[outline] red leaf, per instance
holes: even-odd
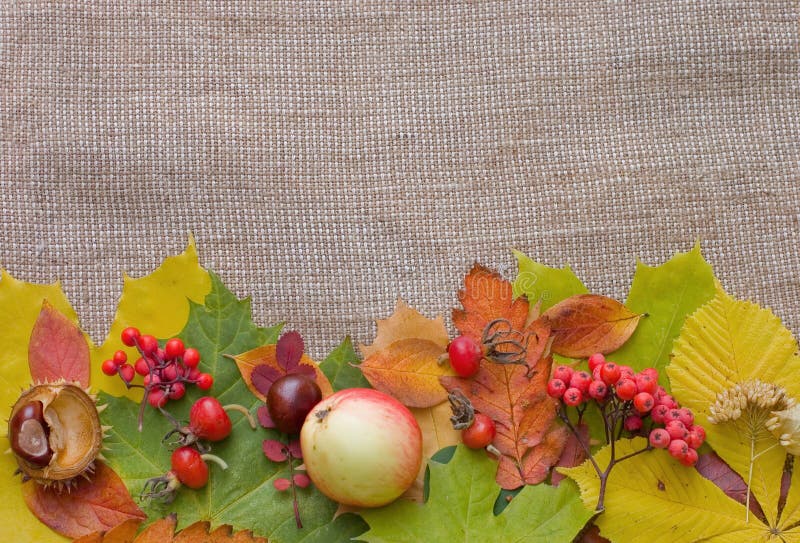
[[[283,334],[278,340],[276,350],[276,358],[279,365],[285,369],[290,374],[291,370],[298,366],[304,351],[304,343],[301,335],[295,331],[291,331]]]
[[[300,442],[297,438],[289,441],[288,445],[288,449],[293,458],[302,459],[302,452]]]
[[[262,394],[266,396],[273,383],[284,375],[275,368],[264,364],[256,366],[251,375],[253,386]]]
[[[585,358],[597,352],[604,353],[612,352],[622,346],[635,330],[641,316],[630,311],[622,304],[608,297],[591,294],[583,294],[570,297],[549,308],[541,317],[550,324],[553,339],[552,352],[572,358]]]
[[[710,452],[699,456],[698,460],[694,467],[702,476],[712,482],[721,489],[728,496],[743,505],[746,504],[747,490],[747,485],[743,478],[736,472],[723,460],[715,452]],[[756,516],[766,522],[766,518],[762,509],[752,492],[750,494],[750,511]]]
[[[555,403],[546,393],[546,383],[552,361],[545,353],[549,339],[549,327],[540,319],[530,319],[537,314],[529,315],[529,304],[525,298],[513,299],[511,285],[496,273],[476,264],[465,279],[465,289],[458,293],[464,309],[453,310],[453,321],[461,333],[480,340],[487,325],[496,319],[503,318],[509,321],[511,328],[521,334],[527,347],[524,365],[499,364],[484,360],[473,378],[443,377],[439,380],[448,391],[459,389],[469,398],[476,410],[489,416],[497,424],[497,434],[493,444],[502,454],[498,468],[497,481],[503,488],[510,489],[543,481],[561,455],[567,436],[563,429],[553,424],[556,417]]]
[[[309,486],[311,482],[310,478],[304,473],[297,473],[293,475],[294,484],[301,488],[305,488]]]
[[[96,471],[89,482],[82,478],[70,492],[58,492],[51,488],[47,489],[40,485],[30,482],[23,485],[24,498],[31,511],[45,524],[60,534],[74,538],[100,531],[106,531],[129,519],[145,520],[146,516],[133,501],[124,484],[114,471],[100,462],[96,463]]]
[[[291,487],[291,483],[288,479],[284,478],[278,478],[273,482],[273,486],[278,490],[280,491],[284,491]]]
[[[258,420],[262,427],[268,428],[272,429],[277,427],[276,426],[269,413],[267,406],[263,405],[257,409],[257,416]]]
[[[282,462],[286,461],[288,457],[285,445],[277,440],[264,440],[262,444],[262,450],[267,458],[274,462]]]
[[[89,386],[90,366],[89,347],[84,336],[78,326],[57,310],[45,300],[31,334],[29,345],[29,363],[31,375],[35,382],[54,381],[61,379],[78,382],[84,387]]]

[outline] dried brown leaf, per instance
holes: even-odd
[[[641,316],[632,312],[619,302],[608,297],[591,294],[583,294],[570,297],[551,307],[542,315],[542,319],[549,323],[553,337],[552,352],[572,358],[585,358],[596,352],[605,353],[613,352],[623,345],[635,330]]]

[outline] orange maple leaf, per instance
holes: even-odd
[[[136,537],[139,522],[127,522],[107,532],[97,532],[77,539],[72,543],[267,543],[267,539],[255,536],[249,531],[243,531],[233,532],[231,526],[225,525],[219,527],[209,532],[209,523],[204,521],[196,522],[175,534],[176,520],[174,514],[153,523]]]
[[[443,377],[439,380],[447,391],[460,390],[472,403],[476,410],[490,416],[497,424],[497,434],[493,444],[501,454],[496,480],[503,488],[510,489],[543,481],[560,457],[567,438],[567,431],[555,422],[556,416],[555,401],[546,394],[546,386],[552,363],[548,350],[550,331],[548,323],[538,318],[538,308],[531,309],[526,297],[513,298],[512,285],[497,273],[476,264],[465,278],[465,288],[458,293],[463,309],[453,310],[453,322],[462,334],[481,342],[487,325],[500,318],[507,320],[511,329],[518,333],[525,348],[524,364],[500,364],[485,360],[472,378]]]

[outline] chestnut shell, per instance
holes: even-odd
[[[43,485],[51,485],[68,486],[75,477],[91,473],[102,446],[103,431],[94,398],[78,385],[64,382],[36,385],[23,392],[13,407],[9,418],[8,437],[13,442],[20,427],[14,423],[25,416],[17,417],[18,412],[29,409],[32,402],[41,402],[42,410],[49,446],[52,454],[45,466],[41,460],[32,462],[12,450],[20,470],[25,478],[29,478]]]

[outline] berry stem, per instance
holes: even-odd
[[[221,458],[213,454],[206,453],[201,455],[201,458],[206,461],[210,461],[218,465],[221,469],[225,470],[228,468],[228,464]]]
[[[246,417],[252,429],[256,430],[257,426],[254,418],[248,409],[243,406],[239,404],[230,404],[223,406],[224,411],[228,411],[233,410],[242,413]]]

